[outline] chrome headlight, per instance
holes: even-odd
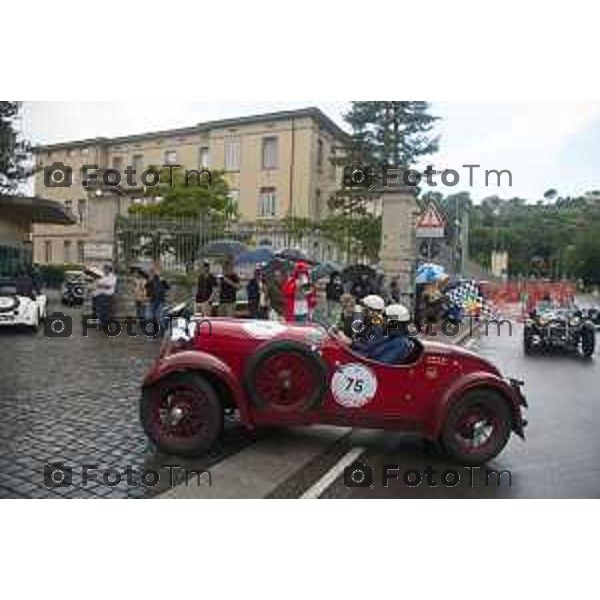
[[[580,318],[578,317],[574,317],[569,320],[569,325],[571,326],[575,326],[579,325],[580,321]]]

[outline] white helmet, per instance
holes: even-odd
[[[401,322],[406,323],[410,321],[410,312],[404,305],[400,304],[393,304],[388,306],[385,310],[385,314],[388,320]]]
[[[385,302],[382,297],[373,294],[365,296],[362,300],[362,304],[367,308],[374,311],[383,311],[385,307]]]

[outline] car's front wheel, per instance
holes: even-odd
[[[583,327],[581,334],[581,344],[582,352],[585,357],[591,357],[595,350],[595,330],[591,327]]]
[[[500,453],[508,441],[512,428],[512,419],[508,405],[500,395],[490,390],[475,390],[465,394],[462,398],[453,403],[448,413],[441,435],[441,443],[447,453],[463,465],[475,465],[482,464],[492,459]]]
[[[183,456],[198,456],[207,452],[215,443],[223,430],[223,408],[211,384],[198,373],[179,373],[163,379],[143,391],[140,408],[140,416],[144,431],[161,452]]]

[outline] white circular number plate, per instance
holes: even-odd
[[[377,380],[374,374],[369,368],[357,363],[350,363],[340,366],[334,375],[331,382],[331,391],[337,403],[347,408],[358,408],[363,406],[370,402],[376,394],[377,388]]]

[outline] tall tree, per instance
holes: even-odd
[[[20,109],[21,103],[8,101],[0,101],[0,193],[5,194],[15,193],[18,189],[19,185],[25,182],[26,178],[31,174],[31,170],[27,164],[31,156],[29,144],[19,138],[16,127]]]
[[[331,199],[330,207],[335,214],[346,216],[351,219],[362,218],[369,214],[372,203],[378,198],[383,165],[389,165],[404,170],[414,167],[419,157],[430,154],[438,150],[438,141],[431,131],[437,118],[429,114],[429,104],[423,101],[353,101],[349,111],[344,117],[351,129],[351,134],[346,142],[336,148],[332,160],[335,165],[348,169],[358,162],[373,170],[366,174],[372,177],[372,186],[344,185],[343,180],[340,188]],[[376,232],[378,226],[368,221],[368,230]],[[349,235],[351,229],[356,230],[355,226],[350,227],[350,221],[346,221]]]
[[[371,160],[378,165],[386,164],[405,169],[413,168],[419,157],[431,154],[438,150],[438,138],[432,135],[431,131],[437,118],[429,113],[429,104],[424,101],[358,101],[352,103],[351,109],[346,116],[347,122],[351,125],[353,132]]]

